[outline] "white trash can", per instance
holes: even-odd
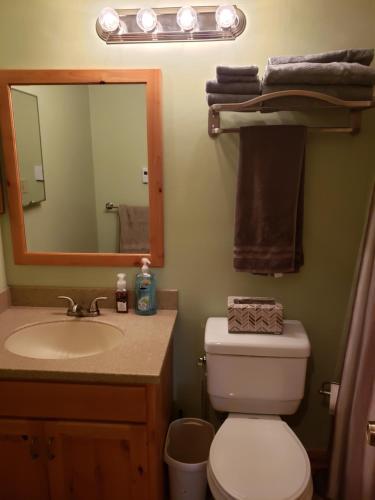
[[[208,422],[200,419],[192,418],[182,418],[172,422],[169,427],[166,439],[164,454],[165,461],[168,465],[169,475],[170,500],[205,500],[207,487],[207,463],[209,455],[209,451],[215,432],[213,426]]]

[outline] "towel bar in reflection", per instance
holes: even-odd
[[[105,205],[105,209],[109,211],[118,209],[119,207],[119,205],[117,204],[112,203],[114,202],[106,202]]]

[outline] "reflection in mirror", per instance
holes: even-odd
[[[16,140],[23,208],[24,207],[30,207],[46,200],[42,153],[38,103],[38,96],[13,88],[12,91],[12,100],[15,126],[16,130]]]
[[[105,85],[96,84],[62,85],[42,85],[12,86],[12,101],[23,206],[37,198],[31,191],[30,176],[44,178],[48,189],[46,201],[24,211],[25,234],[28,252],[148,253],[150,248],[149,237],[149,196],[147,180],[147,141],[146,84],[127,84]],[[28,120],[23,119],[30,111],[31,105],[26,97],[32,98],[39,110],[40,135],[39,141],[40,158],[34,150],[27,162],[27,174],[24,168],[25,147],[22,138],[26,133],[30,139],[37,133],[26,130]],[[34,182],[44,186],[44,182],[38,179]],[[41,142],[43,151],[43,163],[40,147]]]

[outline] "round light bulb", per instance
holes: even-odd
[[[224,5],[218,7],[215,14],[216,23],[220,28],[225,29],[232,27],[237,22],[238,18],[236,11],[233,5]]]
[[[120,20],[119,15],[113,8],[106,7],[99,13],[98,21],[103,31],[111,33],[115,31],[119,28],[120,24]]]
[[[195,10],[190,6],[182,6],[177,13],[177,23],[182,30],[185,31],[190,31],[195,28],[195,27],[197,23],[197,14]]]
[[[136,18],[137,23],[140,29],[146,32],[150,32],[150,31],[154,30],[157,24],[157,16],[155,12],[152,8],[143,8],[138,11]]]

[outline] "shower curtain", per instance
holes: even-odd
[[[375,446],[370,446],[367,441],[366,432],[368,421],[375,421],[375,189],[372,197],[366,230],[363,243],[358,279],[354,296],[339,394],[335,414],[335,427],[333,439],[333,450],[331,459],[328,498],[336,500],[375,500]]]

